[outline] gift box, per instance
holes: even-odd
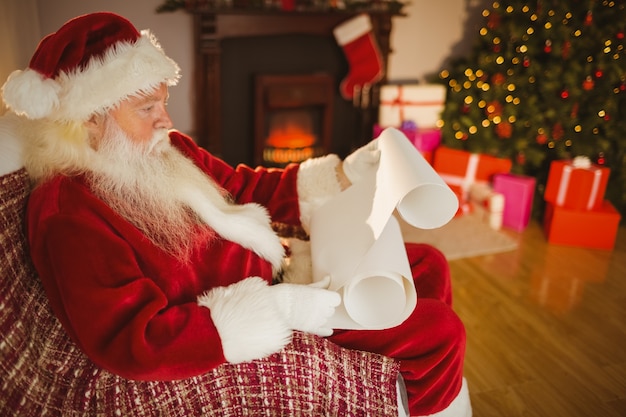
[[[552,203],[546,203],[543,227],[548,243],[609,250],[613,248],[617,233],[621,216],[615,208],[608,200],[604,200],[601,206],[593,210],[576,210],[557,206]]]
[[[559,160],[551,162],[544,196],[545,200],[557,206],[578,210],[593,210],[603,205],[604,196],[610,172],[608,168],[591,164],[588,158],[578,157],[571,160]]]
[[[499,173],[494,175],[493,180],[493,188],[495,192],[501,193],[504,197],[504,204],[502,216],[502,226],[520,232],[526,228],[530,220],[536,184],[535,178],[527,176],[508,173]]]
[[[512,166],[511,160],[449,148],[444,146],[440,146],[435,150],[433,161],[433,166],[435,170],[450,187],[453,191],[458,192],[462,195],[463,200],[467,200],[470,186],[477,182],[491,182],[495,174],[509,172]]]
[[[441,130],[438,128],[419,128],[414,122],[402,122],[398,128],[413,144],[420,152],[428,162],[432,164],[433,154],[434,150],[441,144]],[[375,138],[379,136],[385,128],[379,124],[375,124],[373,128],[373,137]]]
[[[505,204],[505,199],[504,195],[494,190],[491,185],[485,182],[478,182],[470,185],[469,197],[472,204],[480,209],[483,220],[487,222],[492,229],[498,230],[502,227],[503,221],[503,211]]]
[[[441,114],[444,108],[447,91],[445,85],[433,84],[400,84],[396,85],[391,84],[380,87],[379,118],[378,123],[385,127],[399,126],[403,121],[411,121],[422,128],[436,127],[441,117]]]

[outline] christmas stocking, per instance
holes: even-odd
[[[372,32],[371,22],[369,16],[365,14],[361,14],[340,24],[333,30],[334,36],[337,42],[343,49],[349,65],[349,70],[348,74],[341,83],[340,88],[341,95],[348,100],[352,100],[354,95],[365,85],[374,83],[380,80],[384,74],[381,55],[377,44]]]

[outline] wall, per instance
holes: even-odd
[[[388,76],[389,80],[410,79],[423,80],[425,76],[441,69],[447,59],[467,51],[477,33],[476,21],[480,21],[480,13],[488,2],[484,0],[442,0],[434,2],[427,0],[414,0],[404,8],[407,16],[394,19],[394,24],[391,41],[393,51],[389,60]],[[46,34],[54,31],[67,20],[79,14],[103,10],[108,10],[124,15],[140,29],[150,28],[157,36],[167,54],[173,58],[181,67],[183,77],[179,85],[170,91],[170,112],[176,128],[189,133],[192,128],[192,43],[191,18],[183,12],[157,14],[154,10],[163,0],[91,0],[87,3],[83,0],[38,0],[41,33]]]
[[[14,70],[24,68],[28,63],[31,57],[33,51],[36,47],[40,38],[39,25],[36,0],[2,0],[0,3],[0,57],[0,87]],[[0,114],[4,114],[6,108],[0,98]],[[31,25],[25,25],[21,22],[31,22]]]
[[[183,12],[156,14],[155,9],[163,0],[38,0],[41,34],[47,34],[53,32],[69,19],[81,14],[99,11],[109,11],[117,13],[127,18],[139,29],[150,29],[157,37],[168,56],[177,62],[181,68],[182,77],[178,85],[170,90],[169,108],[175,127],[183,132],[190,132],[192,128],[192,86],[193,54],[192,45],[193,41],[191,17]]]
[[[427,75],[439,72],[450,58],[465,55],[470,49],[482,23],[482,12],[493,0],[413,0],[403,9],[408,16],[394,19],[391,43],[393,50],[389,61],[388,76],[390,80],[397,80],[416,79],[423,81]]]

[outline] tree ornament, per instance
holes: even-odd
[[[571,48],[571,43],[569,40],[564,42],[562,52],[562,58],[564,59],[568,59],[570,50]]]
[[[620,40],[623,40],[624,38],[624,32],[619,32],[616,34],[616,38]]]
[[[512,124],[506,121],[498,124],[497,124],[495,129],[496,131],[497,136],[502,139],[507,139],[511,137],[512,136],[513,128]]]
[[[603,70],[601,69],[597,69],[594,74],[596,78],[602,78],[604,74],[603,75]]]
[[[570,117],[573,119],[576,119],[578,115],[579,105],[577,102],[573,104],[572,109],[570,113]]]
[[[490,14],[487,21],[487,27],[492,30],[493,30],[497,29],[500,25],[501,17],[499,13],[491,13]]]
[[[599,165],[604,165],[606,164],[606,160],[605,156],[603,152],[599,152],[599,153],[596,159],[596,163]]]
[[[592,77],[589,74],[585,79],[582,84],[583,89],[586,91],[590,91],[593,89],[595,84]]]
[[[557,140],[561,139],[562,138],[564,134],[564,130],[562,125],[560,122],[556,122],[558,123],[555,123],[552,129],[552,139]]]
[[[497,85],[501,85],[505,82],[506,78],[502,73],[497,73],[492,76],[492,84]]]
[[[527,68],[530,66],[530,60],[526,55],[523,60],[523,65],[526,69]]]
[[[593,13],[590,9],[586,14],[584,22],[585,26],[591,26],[593,22]]]
[[[485,108],[485,111],[489,119],[493,119],[492,118],[497,116],[501,116],[502,114],[503,107],[501,103],[497,101],[491,101],[493,102],[489,102]]]
[[[546,53],[550,53],[552,50],[552,44],[551,40],[547,39],[545,42],[544,47],[544,52]]]
[[[519,165],[525,165],[526,161],[526,156],[524,152],[522,151],[521,151],[517,153],[516,158],[516,163]]]
[[[569,98],[569,91],[566,89],[565,89],[561,91],[560,96],[562,99],[566,99]]]
[[[547,135],[546,135],[543,133],[539,133],[536,137],[536,142],[541,145],[545,145],[547,143],[548,139]]]

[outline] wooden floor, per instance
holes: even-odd
[[[620,228],[614,251],[593,250],[547,244],[538,224],[533,223],[522,233],[510,233],[519,239],[519,248],[512,252],[450,261],[454,291],[454,307],[466,326],[468,339],[465,368],[475,417],[557,417],[601,417],[626,416],[626,228]]]

